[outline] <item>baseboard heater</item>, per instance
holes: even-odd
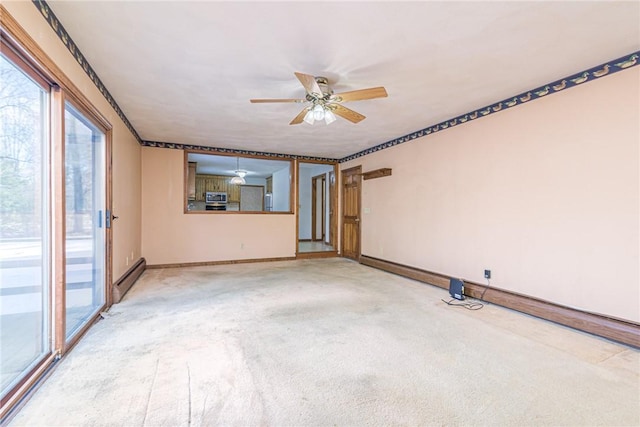
[[[113,285],[112,292],[112,303],[119,303],[124,296],[144,271],[146,267],[146,262],[145,258],[141,258]]]

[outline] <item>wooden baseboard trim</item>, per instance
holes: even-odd
[[[141,258],[116,282],[115,282],[112,288],[112,304],[119,303],[126,293],[143,273],[146,267],[146,262],[145,258]]]
[[[297,253],[297,259],[303,259],[322,258],[338,257],[337,251],[323,251],[319,252],[303,252]]]
[[[176,268],[185,267],[208,266],[249,263],[267,262],[286,261],[295,260],[297,257],[279,257],[277,258],[267,258],[251,259],[229,260],[214,261],[196,262],[187,263],[165,264],[147,265],[146,268],[149,269]]]
[[[583,311],[513,292],[492,287],[486,288],[486,285],[467,281],[463,279],[465,283],[465,295],[478,299],[484,293],[483,300],[498,305],[586,332],[628,345],[640,349],[640,325],[635,323],[598,314]],[[450,277],[445,275],[415,268],[392,262],[363,255],[359,258],[361,264],[443,288],[448,290]]]

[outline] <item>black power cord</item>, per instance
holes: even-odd
[[[484,299],[483,299],[486,292],[490,286],[490,279],[487,279],[487,284],[484,289],[479,299],[482,301],[484,301]]]
[[[452,303],[457,299],[451,299],[450,301],[446,301],[443,299],[440,300],[450,306],[456,307],[460,307],[465,308],[471,310],[478,310],[484,307],[484,304],[478,302],[456,303]]]

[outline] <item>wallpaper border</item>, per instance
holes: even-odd
[[[541,98],[600,78],[639,65],[640,51],[636,51],[624,56],[566,77],[502,100],[472,111],[449,119],[428,127],[374,146],[345,157],[338,161],[342,163],[419,138],[471,121],[479,119]]]
[[[140,144],[142,142],[141,138],[113,97],[91,66],[59,20],[55,15],[45,0],[32,0],[32,2],[40,12],[53,30],[94,84],[137,140]]]
[[[301,155],[276,153],[237,149],[217,147],[203,146],[188,144],[163,142],[143,140],[141,144],[146,147],[166,148],[171,149],[205,151],[214,153],[246,155],[253,156],[259,156],[273,158],[287,159],[304,160],[336,163],[340,160],[333,158],[329,158]]]

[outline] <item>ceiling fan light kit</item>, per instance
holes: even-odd
[[[337,119],[335,115],[328,106],[324,105],[316,104],[313,108],[309,108],[304,116],[303,121],[308,124],[313,125],[317,121],[324,120],[327,126],[332,123]]]
[[[387,97],[387,93],[384,87],[378,87],[358,90],[335,94],[329,86],[327,77],[317,77],[307,74],[296,72],[294,73],[306,90],[306,95],[304,99],[251,99],[250,102],[257,103],[289,102],[302,103],[308,102],[311,104],[305,108],[290,122],[290,126],[304,122],[312,125],[317,121],[324,120],[327,125],[336,121],[336,115],[354,123],[357,123],[363,120],[365,116],[343,106],[343,102],[369,99]]]
[[[315,119],[313,109],[308,109],[303,119],[304,122],[310,124],[308,125],[313,125],[315,121]]]
[[[320,104],[316,104],[313,109],[313,115],[315,120],[323,120],[324,118],[324,108]]]
[[[334,113],[329,109],[326,109],[324,114],[324,118],[327,125],[328,125],[336,121],[336,117]]]

